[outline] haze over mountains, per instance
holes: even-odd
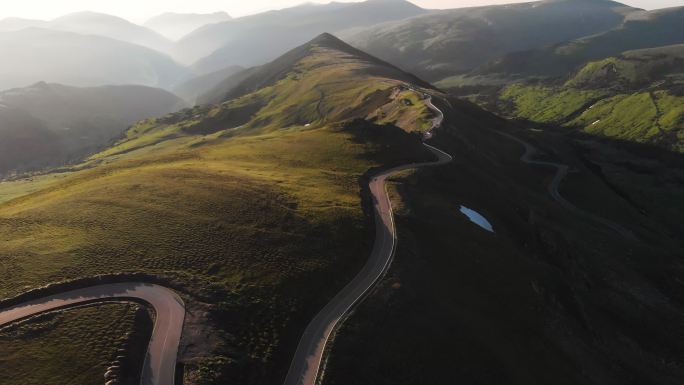
[[[167,13],[154,17],[144,23],[144,26],[159,33],[164,36],[174,41],[183,37],[195,30],[206,25],[232,20],[231,16],[224,12],[216,12],[211,14],[191,14]]]
[[[386,21],[398,20],[427,12],[407,1],[399,0],[371,0],[366,2],[354,3],[306,4],[296,7],[249,16],[218,24],[206,26],[190,34],[178,42],[173,55],[183,63],[192,64],[192,68],[201,73],[211,72],[223,68],[228,64],[246,66],[258,65],[273,59],[300,44],[324,32],[333,33],[350,28],[371,26]]]
[[[167,87],[189,76],[189,71],[161,53],[141,46],[113,39],[92,35],[85,35],[47,29],[30,28],[17,31],[0,33],[0,47],[5,57],[0,63],[0,89],[26,86],[39,81],[55,82],[75,86],[96,86],[112,84],[135,84],[159,87]]]
[[[81,12],[64,16],[51,21],[46,27],[50,29],[62,30],[87,35],[98,35],[139,45],[162,52],[168,51],[171,46],[171,42],[157,33],[146,28],[132,23],[120,18],[108,15],[90,12]]]
[[[145,361],[162,351],[168,378],[181,374],[187,385],[241,384],[343,385],[358,384],[405,385],[427,384],[682,385],[684,376],[684,203],[684,7],[647,12],[607,0],[555,0],[451,10],[426,10],[404,0],[372,0],[359,3],[309,4],[233,19],[227,14],[162,14],[141,25],[108,15],[82,11],[52,20],[0,19],[0,271],[0,324],[11,306],[68,289],[113,281],[161,285],[177,301],[173,348],[147,348],[163,311],[151,319],[144,303],[88,303],[87,307],[50,313],[0,328],[0,384],[139,383]]]
[[[230,89],[250,77],[258,76],[258,70],[243,68],[263,65],[292,48],[324,32],[336,33],[354,46],[446,88],[498,83],[504,79],[565,76],[590,61],[614,56],[628,50],[684,43],[683,8],[646,12],[605,0],[544,0],[540,2],[438,11],[428,11],[403,0],[372,0],[360,3],[309,4],[233,19],[225,13],[201,14],[164,14],[151,19],[142,27],[117,17],[89,12],[74,13],[49,21],[9,18],[0,21],[0,49],[5,54],[0,66],[0,89],[23,87],[42,81],[80,87],[133,84],[163,88],[175,92],[190,103],[213,103]]]
[[[266,348],[249,343],[253,325],[276,335],[296,335],[307,320],[298,316],[316,313],[322,291],[333,295],[339,283],[311,291],[308,286],[312,279],[340,283],[352,274],[366,249],[366,220],[357,183],[368,168],[431,159],[418,134],[404,132],[431,128],[432,114],[418,94],[399,86],[416,78],[351,47],[330,35],[322,35],[260,71],[265,78],[239,91],[241,97],[215,105],[181,110],[163,117],[146,119],[130,127],[118,141],[55,177],[42,175],[33,180],[46,182],[13,213],[5,210],[19,200],[7,201],[7,186],[22,190],[28,180],[0,184],[0,226],[5,241],[0,243],[0,255],[11,254],[10,269],[0,269],[0,295],[19,289],[15,282],[30,284],[59,275],[69,279],[124,270],[157,274],[163,270],[189,284],[193,293],[210,292],[202,322],[219,343],[182,354],[203,364],[205,358],[236,353],[242,357],[233,362],[223,361],[217,383],[243,378],[246,384],[278,383],[281,366],[289,361],[289,343],[268,341]],[[220,310],[219,299],[248,294],[252,297],[229,311],[249,312],[264,305],[277,311],[235,324],[223,320],[234,317]],[[216,296],[210,293],[237,275],[252,274],[271,277],[249,286],[235,286],[233,294]],[[36,248],[56,234],[68,244],[59,248]],[[26,375],[43,380],[46,372],[60,379],[64,376],[48,363],[43,371]],[[380,108],[389,113],[374,124],[364,120]],[[240,336],[229,350],[223,350],[226,333]],[[12,268],[25,262],[43,266],[29,271]],[[187,372],[202,377],[204,371],[188,361]],[[292,299],[283,304],[274,293],[292,292]],[[45,257],[55,261],[50,267],[41,263]],[[131,247],[145,251],[145,256],[131,251]],[[74,339],[91,338],[85,332]],[[100,262],[90,263],[92,255]],[[21,242],[28,237],[35,242]]]
[[[433,81],[455,74],[466,72],[507,53],[553,44],[605,31],[621,24],[626,14],[635,9],[614,2],[597,0],[546,0],[541,2],[471,8],[434,12],[423,16],[373,27],[362,31],[340,34],[349,43]]]
[[[32,19],[17,18],[11,17],[0,20],[0,32],[15,31],[27,28],[34,27],[45,27],[48,23],[47,21]]]
[[[220,83],[236,74],[246,69],[240,66],[229,66],[223,69],[213,72],[207,74],[194,77],[173,87],[172,91],[177,95],[191,103],[195,103],[199,97]]]
[[[76,33],[84,35],[96,35],[143,46],[162,52],[168,51],[172,43],[161,35],[147,28],[140,26],[118,17],[94,12],[79,12],[63,16],[50,21],[46,21],[8,18],[0,21],[0,31],[16,31],[30,27],[41,28]]]
[[[142,119],[166,114],[184,107],[184,102],[176,96],[162,90],[138,86],[108,86],[92,88],[78,88],[56,84],[38,83],[29,87],[7,90],[0,93],[0,175],[13,171],[33,170],[49,166],[59,166],[67,162],[77,161],[83,156],[107,145],[114,139],[119,137],[128,126]]]
[[[567,74],[588,61],[605,58],[629,50],[671,45],[684,43],[684,31],[681,27],[684,22],[684,7],[645,12],[647,11],[638,11],[630,14],[625,21],[615,28],[605,32],[552,46],[510,54],[478,70],[477,74],[505,74],[525,76],[555,76]]]
[[[142,65],[148,68],[149,80],[141,80],[133,76],[129,79],[92,76],[94,80],[73,85],[119,84],[123,81],[167,88],[185,81],[189,71],[201,75],[219,71],[231,66],[247,67],[264,64],[290,49],[323,32],[336,33],[351,44],[434,82],[451,75],[467,72],[509,53],[537,48],[607,31],[620,26],[628,13],[636,10],[611,1],[595,0],[547,0],[543,2],[440,11],[428,11],[402,0],[373,0],[360,3],[332,3],[324,5],[309,4],[235,19],[224,13],[204,14],[164,14],[150,20],[142,27],[119,18],[90,12],[75,13],[49,21],[7,19],[0,21],[0,31],[17,31],[30,27],[103,37],[156,50],[156,58],[136,59],[146,55],[123,52],[134,48],[118,47],[112,55],[131,67]],[[38,73],[26,80],[21,76],[10,82],[0,78],[0,88],[24,86],[40,80],[69,83],[69,78],[50,77],[50,72],[41,78]],[[69,47],[71,54],[86,56],[82,37],[72,36],[73,42],[65,42],[66,35],[56,36]],[[24,45],[20,34],[12,37],[16,46],[36,44],[29,39]],[[176,70],[157,68],[160,61],[167,61],[167,67],[176,66]],[[167,54],[184,65],[171,64]],[[42,41],[47,42],[51,36],[43,31]],[[124,72],[140,73],[143,69]],[[97,73],[99,64],[92,69]],[[111,56],[108,61],[118,60]]]

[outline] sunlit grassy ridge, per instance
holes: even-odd
[[[581,70],[568,81],[567,86],[590,88],[606,87],[621,90],[629,90],[648,86],[654,83],[675,85],[684,83],[684,45],[669,46],[647,49],[628,51],[616,57],[612,57],[589,63],[581,68]]]
[[[684,84],[684,45],[627,52],[619,56],[587,64],[562,86],[518,83],[507,87],[500,93],[500,100],[508,105],[509,112],[514,116],[538,122],[560,124],[572,127],[580,127],[584,132],[632,141],[657,144],[676,151],[684,150]]]
[[[198,107],[156,120],[146,120],[132,127],[121,141],[58,178],[36,177],[34,182],[24,180],[0,184],[0,252],[0,297],[13,296],[28,288],[56,281],[113,272],[140,271],[168,276],[184,282],[194,294],[219,288],[223,294],[213,302],[231,324],[217,324],[232,334],[230,350],[207,353],[231,356],[223,375],[248,383],[265,383],[280,375],[293,340],[314,310],[346,282],[367,256],[372,238],[368,219],[362,208],[361,179],[368,169],[430,158],[417,137],[395,127],[383,127],[351,120],[370,117],[379,107],[388,112],[382,123],[408,124],[406,131],[424,129],[406,117],[427,117],[427,107],[410,91],[394,91],[404,80],[393,77],[394,67],[384,74],[380,65],[318,43],[308,55],[294,63],[286,76],[254,92],[216,106]],[[403,93],[400,99],[390,97],[397,92]]]
[[[410,77],[394,77],[398,71],[394,68],[384,68],[376,63],[327,46],[325,42],[311,45],[308,54],[294,64],[284,77],[253,92],[221,104],[190,109],[163,119],[143,121],[130,129],[123,140],[107,150],[95,155],[91,159],[101,159],[111,155],[125,153],[142,147],[159,144],[170,139],[191,136],[196,132],[214,133],[237,127],[244,128],[240,131],[221,134],[236,135],[254,134],[254,130],[266,132],[287,127],[319,127],[330,122],[336,122],[358,118],[371,118],[381,124],[395,124],[409,131],[424,131],[430,127],[431,112],[420,99],[416,92],[403,89],[399,94],[393,92]]]
[[[512,103],[514,107],[514,111],[516,116],[544,123],[561,123],[574,113],[584,107],[588,107],[587,104],[604,96],[605,92],[590,90],[562,89],[555,89],[551,87],[540,85],[534,85],[514,84],[504,89],[501,94],[501,98]]]

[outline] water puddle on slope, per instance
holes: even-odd
[[[476,211],[464,206],[460,206],[460,212],[467,216],[471,222],[475,223],[480,227],[489,232],[494,233],[493,228],[491,224],[486,218]]]

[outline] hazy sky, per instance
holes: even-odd
[[[160,13],[169,11],[174,12],[212,12],[221,10],[229,13],[235,17],[271,9],[277,9],[300,4],[303,0],[170,0],[0,0],[0,19],[10,16],[43,19],[48,19],[72,12],[87,10],[112,14],[138,22]],[[500,4],[523,1],[517,0],[414,0],[413,2],[425,8],[453,8],[478,5],[495,4]],[[642,8],[650,9],[684,5],[684,0],[624,0],[623,3]],[[315,2],[329,2],[323,0]]]

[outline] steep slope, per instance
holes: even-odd
[[[446,122],[430,143],[454,156],[454,162],[439,168],[418,170],[395,178],[388,187],[393,202],[399,241],[392,267],[384,279],[335,334],[335,342],[326,361],[323,385],[369,384],[396,385],[427,384],[545,384],[570,385],[639,383],[677,385],[684,376],[683,368],[670,362],[680,362],[684,353],[684,340],[671,337],[684,334],[684,316],[679,281],[684,184],[682,169],[684,157],[655,147],[638,155],[588,138],[534,129],[500,119],[452,97],[450,110],[440,98],[437,103],[445,108]],[[561,181],[560,194],[578,206],[617,221],[643,234],[643,243],[631,241],[593,221],[575,214],[558,205],[549,194],[556,170],[551,166],[531,165],[521,162],[526,147],[500,133],[522,138],[540,150],[531,160],[565,163],[572,171]],[[464,207],[477,211],[493,225],[493,234],[461,214]]]
[[[23,322],[13,324],[0,330],[0,348],[4,353],[3,370],[0,374],[0,381],[5,385],[22,385],[30,381],[34,383],[51,384],[58,383],[99,384],[111,364],[111,357],[122,355],[121,349],[125,350],[125,359],[120,362],[119,383],[140,383],[141,364],[145,357],[151,330],[153,326],[146,309],[140,305],[128,303],[109,303],[70,309],[56,313],[42,315]],[[61,366],[55,362],[62,362]]]
[[[66,32],[32,28],[14,32],[0,33],[0,50],[3,54],[3,59],[0,63],[0,90],[16,87],[23,87],[41,81],[53,82],[78,86],[95,86],[111,84],[136,84],[159,87],[167,87],[188,76],[188,71],[166,56],[150,49],[124,42],[97,36],[89,36]]]
[[[178,40],[193,31],[208,24],[213,24],[226,21],[231,20],[231,16],[224,12],[216,12],[209,14],[168,13],[162,14],[152,18],[145,22],[144,26],[174,41]]]
[[[62,159],[64,155],[55,144],[59,142],[59,136],[47,128],[44,122],[23,111],[0,104],[0,177],[11,170],[23,167],[27,169],[41,167],[47,164],[46,159]]]
[[[617,55],[625,51],[684,43],[684,31],[681,27],[684,23],[684,7],[677,7],[648,12],[635,12],[628,17],[623,25],[610,31],[600,34],[542,49],[516,53],[502,58],[480,69],[476,73],[482,75],[496,75],[524,77],[533,76],[551,77],[556,76],[565,76],[588,62]]]
[[[41,167],[60,165],[106,146],[114,139],[119,137],[129,125],[143,118],[164,115],[184,107],[182,100],[169,93],[158,89],[136,86],[111,86],[92,88],[77,88],[54,84],[39,83],[30,87],[0,92],[0,116],[3,122],[0,138],[3,147],[0,162],[0,176],[8,172],[29,170]]]
[[[684,151],[684,45],[671,46],[625,52],[619,56],[589,63],[563,84],[545,83],[522,83],[505,87],[500,94],[501,108],[510,115],[543,123],[561,124],[570,127],[576,127],[587,133],[636,142],[654,144],[673,151]]]
[[[365,63],[364,72],[372,74],[377,73],[423,87],[431,88],[429,84],[410,74],[406,73],[391,65],[350,46],[328,33],[324,33],[308,43],[298,47],[290,51],[272,62],[237,73],[229,77],[198,99],[201,104],[215,104],[253,92],[270,85],[286,77],[292,72],[297,62],[308,56],[323,47],[328,49],[332,49],[343,54],[356,61]]]
[[[195,63],[192,68],[202,73],[212,72],[228,65],[254,66],[267,62],[324,32],[334,32],[349,28],[374,25],[381,22],[402,19],[424,13],[424,10],[404,0],[372,0],[359,3],[306,4],[296,7],[235,19],[231,21],[207,26],[192,33],[178,42],[174,57],[184,63]]]
[[[180,358],[187,376],[199,382],[258,384],[281,382],[302,329],[323,303],[357,272],[371,249],[373,223],[364,211],[367,204],[367,173],[370,169],[431,159],[418,134],[406,133],[427,127],[432,114],[420,95],[402,85],[413,77],[360,53],[327,34],[307,45],[281,76],[263,87],[218,105],[188,109],[161,118],[145,120],[129,128],[124,139],[69,170],[0,184],[0,255],[5,256],[0,274],[0,297],[10,296],[33,286],[98,274],[139,271],[162,277],[184,291],[191,331]]]
[[[236,74],[245,70],[245,68],[238,66],[229,66],[224,69],[207,74],[194,77],[173,87],[172,92],[192,104],[195,103],[200,96],[205,94],[216,87],[220,83]]]
[[[658,82],[673,87],[683,82],[682,76],[684,72],[684,44],[629,51],[625,52],[618,56],[590,63],[585,66],[572,77],[568,85],[580,88],[607,88],[619,91],[633,91]]]
[[[324,35],[257,70],[264,78],[244,76],[241,87],[229,87],[218,105],[201,106],[134,125],[122,140],[70,171],[0,184],[0,296],[9,296],[38,285],[97,274],[142,271],[181,291],[189,311],[186,338],[179,360],[186,379],[196,384],[281,384],[305,324],[365,263],[374,234],[366,185],[378,169],[427,159],[418,132],[432,115],[421,92],[428,92],[447,118],[432,142],[455,156],[448,166],[405,173],[388,182],[400,241],[390,272],[338,332],[323,383],[448,384],[456,380],[476,384],[680,384],[684,339],[671,337],[684,334],[681,287],[681,223],[683,190],[680,169],[642,184],[643,176],[628,183],[637,203],[631,203],[593,173],[566,148],[547,145],[539,132],[523,130],[468,103],[443,96],[410,80],[416,78],[346,45],[329,35]],[[543,156],[571,165],[562,193],[635,229],[645,243],[627,241],[602,225],[563,208],[548,194],[554,171],[521,163],[522,145],[494,131],[523,136],[544,148]],[[484,231],[459,212],[466,205],[490,219],[495,233]],[[675,224],[667,227],[635,208],[645,202]],[[13,370],[10,360],[0,362],[2,373]]]
[[[88,35],[96,35],[118,40],[146,47],[162,52],[168,52],[172,44],[167,39],[155,32],[147,28],[132,23],[124,19],[110,15],[91,12],[79,12],[60,17],[49,22],[45,27],[51,29]]]
[[[429,80],[438,80],[448,76],[469,71],[507,53],[539,47],[609,30],[621,24],[626,14],[634,10],[617,2],[598,0],[547,0],[539,2],[448,10],[372,27],[364,30],[345,33],[339,36],[351,44]]]

